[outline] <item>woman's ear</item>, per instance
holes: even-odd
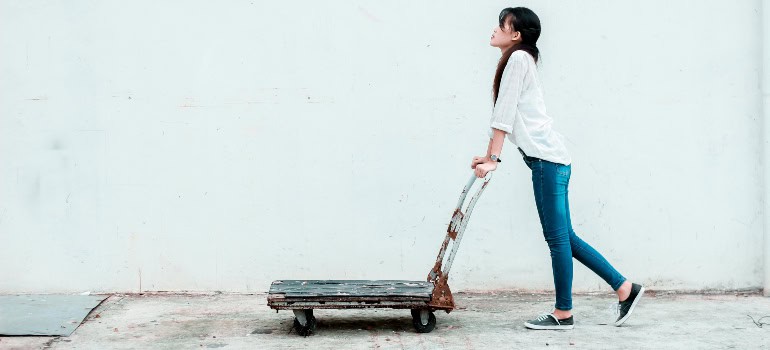
[[[512,33],[512,39],[510,40],[514,41],[519,40],[521,37],[521,35],[519,31],[516,31]]]

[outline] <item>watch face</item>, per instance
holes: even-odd
[[[498,157],[495,155],[491,155],[491,160],[493,161],[497,161]]]

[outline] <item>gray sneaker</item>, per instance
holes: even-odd
[[[617,319],[614,324],[615,326],[619,326],[623,324],[630,316],[634,309],[637,304],[641,298],[645,291],[644,287],[636,283],[632,283],[632,288],[631,292],[626,300],[618,303],[617,308],[619,314]]]
[[[525,327],[530,329],[539,330],[559,330],[574,329],[574,315],[569,317],[565,319],[557,319],[554,315],[549,313],[550,314],[543,314],[536,318],[537,319],[530,320],[524,323]]]

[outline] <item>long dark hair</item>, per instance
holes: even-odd
[[[504,69],[512,53],[519,50],[525,51],[531,55],[537,63],[540,55],[536,44],[541,32],[541,27],[539,17],[530,9],[523,7],[509,8],[502,9],[499,15],[499,25],[502,30],[507,22],[513,31],[519,31],[522,37],[522,41],[503,52],[502,56],[498,64],[494,79],[493,88],[493,103],[496,103],[497,98]]]

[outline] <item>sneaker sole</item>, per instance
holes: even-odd
[[[536,325],[528,323],[524,323],[525,327],[530,329],[537,330],[569,330],[574,328],[574,325],[566,325],[548,326],[544,326]]]
[[[639,302],[645,291],[645,287],[641,287],[641,288],[634,301],[625,316],[619,320],[615,322],[615,326],[619,326],[621,325],[629,318],[633,311],[637,303]]]

